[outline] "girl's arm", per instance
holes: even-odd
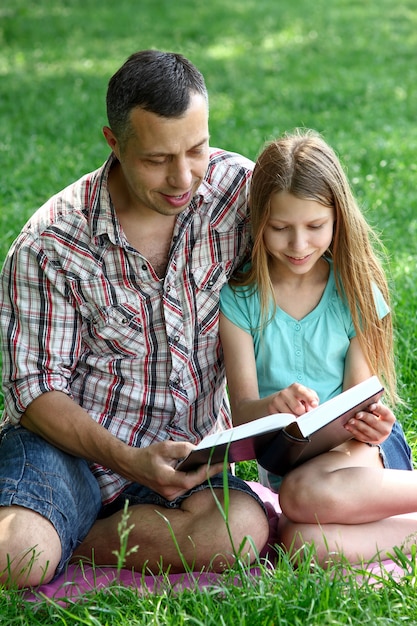
[[[345,428],[352,434],[355,439],[363,442],[376,444],[381,443],[388,437],[392,429],[392,426],[395,421],[395,417],[390,409],[381,402],[369,406],[369,412],[361,411],[346,424]],[[357,384],[370,377],[372,373],[366,360],[357,337],[351,339],[349,350],[346,357],[343,387],[344,390],[349,388]]]
[[[370,368],[360,345],[358,338],[355,336],[350,341],[350,346],[347,353],[345,361],[345,367],[343,381],[343,390],[348,389],[372,376]]]
[[[291,413],[295,415],[301,415],[318,404],[318,399],[315,392],[299,384],[294,384],[287,388],[261,399],[259,395],[257,375],[253,341],[251,335],[234,324],[221,313],[219,325],[221,342],[223,348],[227,380],[232,412],[233,424],[239,425],[273,413]]]

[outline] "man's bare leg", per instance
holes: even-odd
[[[267,541],[269,528],[267,518],[260,506],[250,495],[234,490],[230,491],[229,516],[228,523],[235,548],[232,548],[227,527],[210,490],[206,489],[190,496],[179,509],[170,509],[148,505],[138,505],[130,507],[128,525],[135,525],[129,536],[128,550],[138,545],[138,550],[127,557],[125,567],[157,573],[168,570],[172,573],[183,572],[187,566],[192,570],[199,571],[204,568],[221,571],[234,562],[234,550],[238,551],[243,540],[250,536],[256,551],[260,551]],[[120,549],[120,540],[117,527],[123,512],[119,512],[110,517],[96,522],[84,541],[73,555],[77,558],[83,557],[90,559],[97,565],[113,565],[118,561],[114,552]],[[246,540],[241,557],[253,561],[255,554],[250,542]],[[222,490],[216,490],[216,494],[222,503]]]
[[[59,537],[51,523],[36,512],[19,506],[0,507],[0,582],[9,587],[15,586],[19,587],[34,586],[44,582],[49,582],[53,576],[61,558],[61,545]]]

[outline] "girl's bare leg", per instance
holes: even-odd
[[[280,538],[283,545],[291,554],[295,554],[305,544],[314,544],[315,554],[319,563],[324,566],[329,563],[339,560],[342,555],[351,563],[359,563],[388,558],[393,554],[393,548],[396,546],[408,553],[412,544],[417,544],[417,513],[408,515],[391,517],[374,522],[353,525],[345,524],[298,524],[291,522],[282,514],[279,524]],[[301,551],[300,558],[303,556]]]
[[[351,440],[331,451],[321,455],[290,472],[284,479],[280,491],[280,504],[286,518],[294,523],[319,525],[340,524],[364,524],[403,514],[417,512],[417,472],[412,471],[384,469],[379,455],[379,449],[357,441]]]

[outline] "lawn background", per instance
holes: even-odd
[[[321,132],[341,156],[358,199],[368,218],[381,234],[390,258],[386,266],[391,281],[396,331],[397,369],[401,395],[409,404],[396,412],[414,448],[417,435],[413,409],[417,406],[416,377],[416,323],[417,201],[415,191],[417,171],[416,93],[417,89],[417,0],[404,0],[394,3],[387,0],[182,0],[3,0],[0,13],[0,261],[29,215],[51,195],[85,173],[99,167],[109,153],[100,129],[106,123],[104,99],[108,80],[132,51],[150,47],[181,52],[191,59],[205,75],[210,95],[211,144],[255,157],[265,141],[297,126],[310,127]]]

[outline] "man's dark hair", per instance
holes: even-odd
[[[204,79],[200,72],[190,61],[180,54],[150,50],[144,50],[132,54],[115,74],[111,78],[108,85],[107,98],[107,114],[109,125],[119,140],[125,140],[129,134],[130,124],[129,118],[131,110],[135,107],[139,107],[163,117],[181,117],[189,107],[190,98],[193,93],[201,94],[208,102],[207,90]]]

